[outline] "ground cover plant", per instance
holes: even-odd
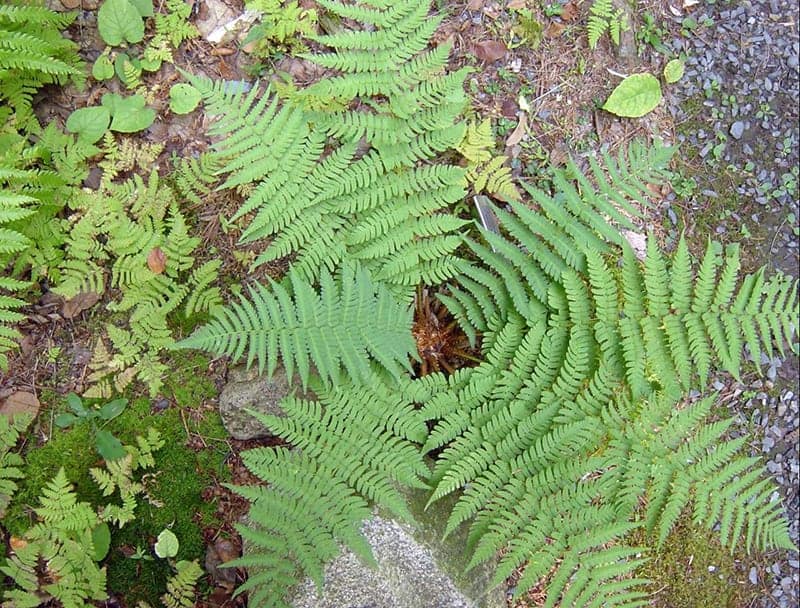
[[[434,8],[428,0],[383,0],[252,3],[265,12],[243,45],[254,47],[261,67],[285,52],[301,66],[251,83],[192,62],[193,14],[182,2],[104,0],[96,14],[100,47],[83,57],[94,64],[86,103],[46,124],[33,94],[44,85],[83,84],[88,72],[66,30],[74,18],[23,0],[0,8],[0,113],[6,117],[0,155],[0,365],[18,375],[30,351],[28,318],[65,318],[84,343],[80,350],[47,343],[48,377],[35,377],[41,399],[8,383],[0,421],[0,510],[5,541],[3,606],[84,606],[112,600],[124,606],[291,606],[291,590],[309,576],[321,589],[325,565],[346,546],[367,562],[374,560],[359,527],[377,505],[401,520],[413,521],[404,490],[427,491],[428,504],[453,498],[444,535],[468,527],[469,570],[485,562],[494,566],[493,586],[513,585],[513,600],[546,607],[651,606],[647,561],[666,555],[670,539],[690,526],[707,532],[737,557],[769,550],[796,551],[776,488],[718,407],[720,374],[739,380],[797,347],[798,280],[763,267],[742,273],[739,246],[665,235],[643,228],[656,212],[658,194],[673,181],[675,148],[653,138],[546,162],[545,180],[520,167],[518,146],[530,145],[531,95],[518,90],[515,128],[504,151],[495,149],[495,132],[467,96],[477,69],[453,63],[458,36],[451,32],[447,2]],[[227,440],[213,404],[219,388],[212,380],[225,359],[271,377],[281,367],[297,390],[281,401],[282,416],[255,414],[276,439],[244,444]],[[430,364],[420,343],[423,294],[433,293],[448,322],[441,339],[459,341],[455,364]],[[587,7],[580,38],[593,50],[607,30],[616,46],[628,23],[616,4],[598,1]],[[550,12],[565,31],[578,9],[567,3]],[[193,145],[173,141],[167,118],[189,129]],[[501,50],[480,43],[472,49],[486,67]],[[472,195],[489,195],[495,202],[473,212]],[[673,63],[663,80],[680,78]],[[635,233],[648,234],[637,252]]]

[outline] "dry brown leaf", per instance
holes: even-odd
[[[520,143],[527,131],[527,113],[521,113],[518,124],[514,130],[509,136],[506,142],[506,147],[510,148]]]
[[[484,4],[484,0],[471,0],[467,5],[467,10],[472,11],[479,11],[483,8]]]
[[[9,396],[0,407],[0,414],[12,417],[17,414],[30,414],[33,418],[37,415],[40,407],[40,403],[38,399],[33,393],[22,391],[17,391]]]
[[[500,41],[489,40],[480,42],[473,45],[473,51],[478,59],[484,62],[489,63],[495,62],[505,56],[507,49],[504,43]]]
[[[166,267],[167,261],[166,255],[164,253],[159,247],[154,247],[147,256],[147,261],[148,268],[155,274],[159,274],[163,273]]]
[[[10,547],[13,551],[17,551],[26,547],[28,543],[25,539],[17,537],[12,535],[9,540]]]
[[[507,8],[516,10],[523,9],[527,8],[527,0],[510,0],[507,5]]]
[[[62,307],[62,316],[67,319],[71,319],[77,316],[83,311],[88,309],[95,305],[100,299],[100,294],[93,292],[83,292],[70,299],[65,301]]]
[[[565,4],[562,9],[562,12],[560,16],[563,21],[568,22],[576,20],[580,15],[579,9],[575,3],[570,1]]]
[[[559,22],[551,22],[545,29],[543,34],[545,38],[549,39],[553,39],[559,37],[563,32],[566,28],[566,24]]]

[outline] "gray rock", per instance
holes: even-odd
[[[228,382],[219,397],[219,409],[223,424],[230,435],[236,439],[250,439],[272,435],[261,423],[245,411],[245,408],[267,414],[283,415],[278,403],[285,397],[291,394],[292,390],[283,368],[278,368],[271,379],[259,375],[255,369],[248,370],[240,366],[229,370]]]
[[[737,140],[741,138],[744,132],[745,126],[742,121],[736,121],[731,125],[730,129],[730,133],[733,138]]]
[[[475,596],[459,588],[456,582],[445,570],[445,565],[438,562],[439,548],[420,539],[420,530],[375,514],[361,529],[369,542],[378,565],[376,570],[366,566],[351,552],[345,552],[326,567],[323,594],[319,595],[313,582],[308,580],[298,588],[291,602],[292,608],[351,608],[505,608],[504,594],[499,590],[486,592],[484,588]]]

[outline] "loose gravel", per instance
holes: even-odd
[[[745,234],[759,229],[761,251],[757,258],[773,267],[798,277],[798,220],[799,142],[798,129],[800,85],[798,25],[800,10],[795,0],[753,0],[733,3],[720,1],[698,5],[691,17],[698,26],[692,30],[684,15],[674,17],[672,31],[685,31],[669,42],[673,54],[686,56],[686,75],[668,91],[669,109],[678,125],[683,125],[678,140],[684,153],[695,151],[707,166],[696,178],[698,209],[702,208],[701,198],[723,196],[717,177],[722,169],[737,175],[736,196],[748,210],[745,216],[733,209],[729,218],[720,217],[714,230],[719,236],[732,230]],[[728,403],[740,432],[751,432],[756,439],[751,450],[763,458],[780,490],[790,523],[790,534],[795,544],[800,545],[800,458],[798,451],[800,420],[797,357],[764,361],[767,379],[737,390],[737,398]],[[800,560],[797,553],[776,552],[768,556],[765,566],[753,566],[747,575],[750,583],[767,589],[758,606],[788,608],[797,606],[800,586]],[[676,215],[670,208],[667,215],[677,224]],[[730,240],[743,240],[738,235]]]

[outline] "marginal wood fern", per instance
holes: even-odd
[[[209,113],[220,116],[211,133],[222,138],[214,151],[225,160],[223,188],[250,187],[250,195],[232,219],[247,218],[241,243],[272,239],[253,265],[295,254],[293,266],[313,280],[323,268],[332,270],[345,260],[357,260],[382,281],[404,287],[407,294],[419,282],[438,282],[454,274],[454,252],[461,243],[459,232],[466,222],[441,211],[464,197],[466,172],[460,167],[433,162],[439,153],[455,147],[463,137],[464,125],[458,120],[466,101],[462,86],[466,71],[443,74],[449,47],[424,50],[440,18],[429,18],[427,1],[408,0],[370,9],[337,2],[324,2],[326,10],[376,26],[370,31],[350,31],[314,38],[333,52],[307,56],[310,61],[340,72],[305,89],[281,88],[284,99],[255,87],[248,93],[232,83],[214,82],[198,77],[189,78],[202,93]]]

